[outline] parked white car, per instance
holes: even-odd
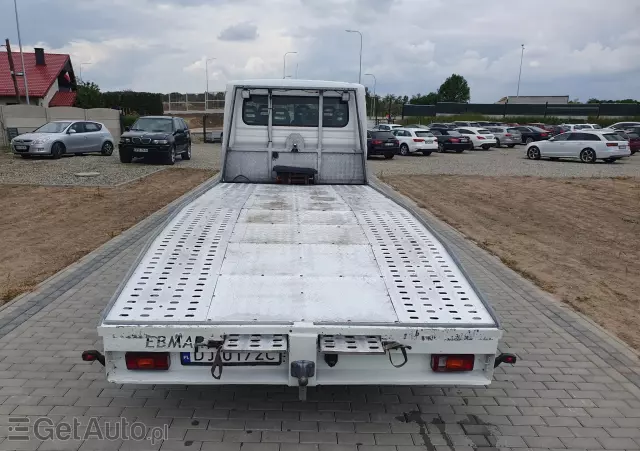
[[[475,149],[476,147],[480,147],[485,150],[487,150],[491,147],[497,146],[497,142],[495,136],[490,131],[485,128],[472,127],[456,128],[456,130],[463,135],[468,136],[471,142],[471,149]]]
[[[372,128],[372,130],[388,131],[392,131],[399,128],[403,128],[403,126],[398,124],[379,124]]]
[[[400,143],[400,155],[406,156],[412,153],[421,153],[426,156],[430,155],[433,151],[438,150],[438,145],[437,138],[429,131],[424,129],[416,128],[411,129],[407,128],[398,128],[392,132]]]
[[[631,156],[629,143],[616,133],[610,130],[589,130],[585,129],[561,134],[544,141],[533,142],[527,145],[526,150],[527,158],[535,160],[545,157],[555,160],[562,158],[574,158],[586,163],[593,163],[598,159],[611,163],[621,158]]]

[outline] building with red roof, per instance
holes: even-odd
[[[45,53],[42,48],[36,48],[34,53],[24,53],[24,62],[31,105],[36,105],[45,107],[54,106],[73,106],[76,96],[76,80],[69,55],[61,54]],[[9,66],[8,52],[0,52],[0,105],[17,104],[14,85]],[[24,84],[24,77],[18,75],[17,80],[22,104],[26,104],[26,92]],[[22,62],[19,52],[12,52],[15,72],[22,73]]]

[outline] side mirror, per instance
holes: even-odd
[[[125,126],[125,130],[126,132],[130,131],[130,127],[129,126]]]
[[[77,133],[75,129],[70,128],[67,132],[67,134],[73,134]]]

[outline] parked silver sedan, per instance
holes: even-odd
[[[25,158],[35,155],[51,155],[55,160],[66,154],[73,154],[99,152],[103,155],[112,155],[114,147],[114,141],[112,135],[104,124],[92,121],[51,121],[30,133],[20,135],[12,139],[11,146],[13,153],[18,154]]]
[[[486,127],[495,137],[497,142],[495,147],[500,147],[503,145],[509,146],[507,147],[512,148],[517,144],[522,144],[522,138],[521,133],[518,129],[510,127],[499,127],[493,126],[491,127]]]

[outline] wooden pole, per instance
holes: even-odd
[[[21,104],[19,89],[17,81],[13,59],[9,39],[5,39],[6,45],[8,58],[10,71],[14,86],[16,96],[17,104]]]

